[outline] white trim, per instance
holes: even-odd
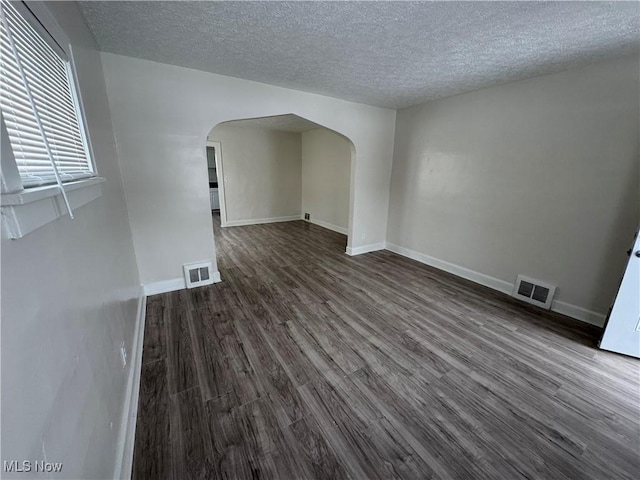
[[[275,223],[292,221],[301,219],[301,214],[286,216],[280,217],[276,217],[257,219],[237,220],[231,221],[227,221],[226,225],[227,227],[238,226],[244,226],[262,224]]]
[[[385,245],[384,241],[379,243],[366,245],[357,247],[353,247],[347,246],[345,252],[347,255],[354,256],[371,252],[385,249]]]
[[[185,279],[183,278],[175,278],[167,280],[149,283],[143,285],[145,295],[150,296],[184,289],[186,288]],[[221,282],[221,276],[219,271],[214,271],[211,273],[212,283],[217,283]]]
[[[161,281],[145,284],[143,286],[145,295],[149,296],[164,293],[185,289],[186,287],[185,281],[183,277],[177,278]]]
[[[120,479],[130,479],[132,472],[138,404],[141,372],[146,308],[146,297],[141,285],[139,296],[135,331],[131,354],[133,361],[130,365],[130,369],[125,394],[122,417],[118,439],[114,477]]]
[[[0,211],[2,218],[2,238],[17,239],[67,214],[66,209],[61,197],[61,192],[57,185],[34,188],[15,193],[1,194],[2,205]],[[102,196],[102,184],[105,180],[101,176],[64,184],[72,210],[76,210],[82,206]]]
[[[561,301],[553,300],[551,306],[552,311],[568,316],[599,327],[603,327],[606,319],[606,315],[571,304]]]
[[[74,104],[76,111],[80,131],[85,144],[85,152],[90,169],[94,175],[99,175],[95,161],[94,151],[91,140],[83,101],[80,90],[80,84],[77,76],[77,72],[73,52],[72,46],[69,42],[68,46],[70,55],[66,67],[67,69],[71,92],[75,101]]]
[[[511,295],[513,287],[511,283],[479,273],[465,268],[421,253],[413,250],[390,243],[386,243],[386,249],[393,252],[412,259],[424,264],[431,266],[474,282],[488,287],[506,294]]]
[[[1,202],[3,206],[12,205],[22,205],[61,194],[60,189],[57,184],[38,187],[33,187],[16,192],[4,193],[1,196]],[[65,192],[69,192],[97,184],[104,183],[106,180],[102,177],[91,177],[67,183],[64,183]]]
[[[305,220],[306,222],[314,224],[327,229],[344,235],[348,235],[348,229],[322,220],[312,218],[309,220]],[[304,213],[302,218],[304,221]]]
[[[421,253],[413,250],[390,243],[386,243],[386,249],[390,251],[406,257],[466,279],[511,296],[513,288],[513,284],[454,264]],[[604,325],[605,315],[570,304],[562,301],[554,300],[551,306],[551,310],[584,322],[601,327]]]

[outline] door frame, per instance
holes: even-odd
[[[227,217],[224,185],[225,181],[221,149],[221,142],[217,141],[212,141],[206,140],[206,147],[213,147],[215,154],[216,172],[218,180],[218,196],[220,208],[221,227],[227,227]]]

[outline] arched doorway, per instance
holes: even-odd
[[[286,114],[268,117],[237,119],[219,123],[208,133],[206,141],[211,200],[214,217],[223,228],[227,227],[281,222],[302,219],[345,235],[345,246],[352,228],[353,206],[353,173],[356,149],[350,139],[330,129],[293,114]]]

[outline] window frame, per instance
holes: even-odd
[[[24,187],[17,166],[9,140],[3,117],[1,142],[2,146],[0,184],[1,190],[2,238],[16,239],[66,214],[62,193],[58,184]],[[78,118],[78,123],[85,149],[88,162],[93,176],[86,178],[64,182],[64,189],[72,209],[78,208],[101,196],[104,178],[99,176],[89,130],[72,47],[70,40],[44,2],[38,1],[11,2],[13,7],[60,56],[65,64],[72,97]]]

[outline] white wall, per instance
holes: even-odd
[[[632,57],[456,96],[398,111],[387,237],[389,242],[512,284],[519,272],[558,285],[558,300],[597,313],[605,314],[614,296],[627,258],[626,253],[639,222],[639,58]]]
[[[395,119],[395,111],[213,74],[111,54],[102,55],[119,156],[121,163],[133,238],[142,282],[146,284],[181,277],[183,263],[215,258],[213,233],[209,202],[205,154],[205,143],[208,132],[217,124],[229,120],[270,116],[292,113],[336,131],[350,139],[355,146],[356,157],[351,174],[352,182],[350,205],[352,223],[349,227],[353,246],[383,243],[385,238]]]
[[[121,418],[128,369],[121,368],[118,348],[123,340],[131,353],[135,321],[139,282],[99,53],[75,3],[52,3],[45,6],[54,13],[73,43],[78,75],[98,170],[108,180],[103,186],[103,196],[75,211],[75,220],[64,217],[19,239],[2,241],[1,275],[2,361],[1,384],[2,432],[2,460],[43,460],[43,448],[48,461],[65,462],[60,478],[112,478],[116,455],[116,444]],[[16,474],[16,478],[25,478],[26,474]]]
[[[227,222],[232,224],[238,221],[263,220],[281,217],[300,216],[301,210],[301,133],[279,131],[260,127],[239,127],[221,123],[213,129],[209,135],[209,141],[220,141],[224,176],[224,193],[226,201]]]
[[[348,229],[351,158],[352,152],[350,142],[339,135],[323,128],[302,132],[302,212],[310,213],[311,221],[340,232],[346,234]]]

